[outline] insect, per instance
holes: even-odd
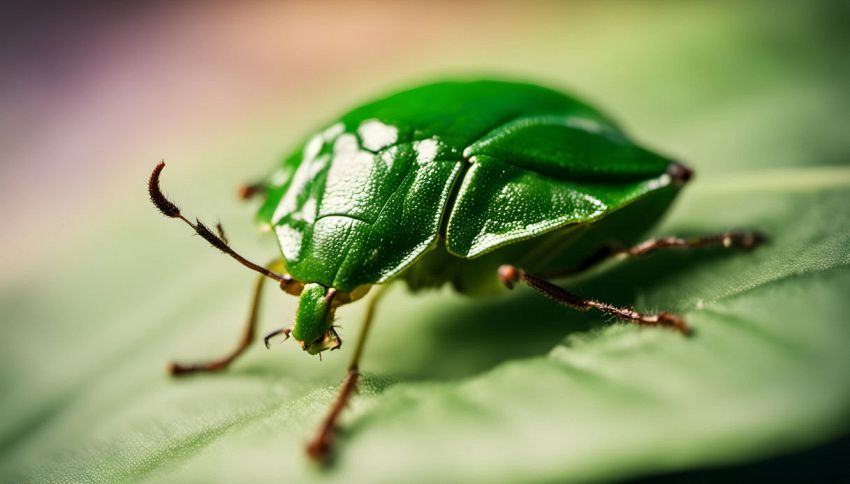
[[[333,325],[336,308],[363,298],[371,288],[403,279],[413,291],[450,284],[459,292],[472,295],[502,290],[521,282],[560,304],[579,309],[594,309],[631,323],[669,328],[687,335],[690,330],[684,319],[668,312],[646,313],[583,297],[550,282],[557,277],[577,273],[609,258],[638,256],[658,249],[712,246],[754,248],[763,238],[754,231],[729,232],[691,239],[667,237],[635,244],[663,213],[693,174],[689,168],[635,144],[611,118],[572,96],[531,84],[496,81],[455,81],[424,85],[360,106],[315,133],[263,182],[244,187],[242,197],[263,196],[257,222],[275,232],[281,253],[276,260],[262,267],[232,250],[219,224],[215,232],[199,220],[192,221],[159,190],[162,162],[155,167],[148,183],[151,200],[164,215],[182,220],[209,243],[259,275],[247,324],[236,349],[224,357],[200,364],[170,364],[173,376],[226,369],[254,340],[263,280],[273,279],[283,292],[299,297],[294,324],[268,334],[265,343],[277,335],[293,339],[310,355],[340,348],[342,342]],[[371,300],[338,398],[307,448],[309,456],[321,460],[331,452],[335,423],[357,385],[360,360],[381,293],[380,288]]]

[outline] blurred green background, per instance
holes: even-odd
[[[224,481],[514,481],[622,479],[682,472],[756,472],[772,475],[843,472],[835,461],[818,457],[783,460],[781,456],[844,443],[850,415],[848,292],[850,288],[850,95],[850,18],[846,2],[437,2],[401,4],[379,1],[324,3],[156,3],[141,5],[9,5],[0,17],[2,32],[0,204],[5,207],[0,265],[0,301],[4,329],[0,367],[0,481],[9,482]],[[312,467],[300,449],[331,401],[353,344],[319,362],[288,344],[266,351],[258,344],[226,374],[172,382],[163,372],[166,360],[215,357],[233,345],[245,315],[253,275],[216,253],[181,226],[158,215],[147,200],[145,181],[156,160],[168,161],[163,188],[191,214],[223,223],[235,248],[261,262],[276,254],[275,240],[252,227],[254,206],[235,201],[235,186],[268,173],[286,152],[341,111],[390,89],[454,75],[524,79],[575,92],[613,115],[638,139],[695,167],[698,177],[657,232],[695,234],[737,227],[757,227],[771,234],[772,244],[751,255],[669,253],[610,267],[570,283],[583,293],[645,309],[683,311],[700,331],[691,341],[663,332],[608,324],[601,316],[563,310],[524,290],[485,300],[465,299],[445,290],[415,296],[395,286],[380,313],[365,359],[366,385],[344,418],[340,457],[328,471]],[[269,291],[261,330],[287,325],[294,312],[294,299]],[[364,307],[341,310],[342,336],[353,340]],[[511,330],[517,325],[531,326],[538,337],[518,342]]]

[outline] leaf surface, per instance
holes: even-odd
[[[383,481],[605,479],[684,467],[740,461],[773,450],[792,449],[836,432],[835,422],[847,416],[850,389],[845,372],[850,365],[846,294],[850,288],[850,215],[845,201],[850,194],[850,169],[788,169],[779,173],[751,174],[733,187],[720,183],[696,185],[660,233],[697,233],[729,227],[758,227],[771,236],[770,244],[748,255],[717,251],[665,253],[606,267],[569,285],[580,292],[645,309],[665,308],[683,312],[698,332],[689,340],[671,332],[602,323],[598,314],[567,311],[524,289],[506,298],[478,301],[441,293],[415,297],[394,289],[377,321],[376,338],[364,365],[367,370],[364,389],[345,417],[339,458],[328,472],[315,470],[302,461],[302,445],[334,397],[334,373],[322,369],[319,388],[298,368],[314,366],[315,362],[294,359],[282,366],[276,354],[253,352],[230,373],[173,382],[150,369],[174,334],[141,340],[140,347],[81,379],[51,406],[17,410],[27,423],[7,445],[1,470],[6,480],[66,481],[85,480],[268,480],[273,478]],[[508,333],[516,325],[524,325],[531,339],[516,342]],[[398,341],[416,341],[399,352]],[[175,320],[181,313],[169,312],[162,319]]]

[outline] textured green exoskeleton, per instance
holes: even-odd
[[[693,172],[685,166],[636,145],[607,116],[568,95],[534,85],[509,82],[440,82],[405,91],[359,107],[323,127],[287,158],[266,181],[243,189],[243,195],[261,191],[266,194],[257,221],[277,234],[283,265],[258,266],[229,247],[220,226],[218,235],[198,221],[192,222],[158,189],[162,163],[156,167],[148,184],[152,200],[165,216],[182,219],[212,245],[261,275],[245,334],[235,352],[203,364],[170,366],[173,375],[224,369],[247,347],[254,334],[263,279],[278,281],[283,291],[300,297],[293,328],[283,328],[266,336],[291,335],[310,355],[341,347],[333,325],[336,307],[362,298],[372,286],[403,278],[412,290],[451,283],[461,293],[478,294],[521,282],[561,304],[581,309],[593,308],[620,319],[651,326],[665,326],[688,334],[684,319],[666,312],[647,314],[575,295],[535,274],[575,273],[614,255],[635,256],[664,247],[731,246],[753,248],[761,238],[754,232],[731,232],[691,239],[667,237],[628,247],[662,215]],[[314,457],[324,457],[330,447],[334,423],[356,385],[359,360],[379,295],[371,299],[363,328],[338,399],[307,451]]]
[[[267,179],[267,196],[257,218],[276,232],[288,273],[297,280],[346,291],[403,277],[415,288],[451,282],[461,292],[476,293],[499,287],[494,269],[509,262],[529,268],[565,266],[597,248],[597,242],[580,244],[585,237],[598,238],[602,224],[591,224],[642,198],[641,207],[615,223],[613,240],[626,244],[648,228],[667,206],[680,185],[667,173],[670,161],[635,144],[605,115],[568,95],[534,85],[493,81],[436,83],[403,92],[355,109],[315,134]]]

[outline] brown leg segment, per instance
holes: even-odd
[[[581,298],[545,280],[582,272],[612,257],[634,257],[665,248],[691,248],[714,247],[737,248],[751,250],[766,239],[762,234],[752,231],[731,231],[712,235],[687,239],[675,237],[651,239],[627,249],[620,250],[610,247],[603,248],[575,267],[560,271],[547,273],[543,278],[526,273],[523,269],[508,265],[504,265],[499,268],[499,278],[510,290],[517,281],[524,282],[537,291],[560,304],[582,310],[593,308],[621,319],[648,326],[663,326],[675,329],[684,334],[689,334],[690,330],[683,318],[668,312],[649,314],[640,313],[630,308],[620,308],[597,300]]]
[[[576,266],[563,270],[545,273],[539,277],[550,279],[581,273],[605,261],[615,257],[625,258],[638,256],[650,253],[660,249],[671,248],[687,249],[694,248],[708,248],[713,247],[736,248],[747,250],[753,249],[766,239],[761,233],[753,231],[729,231],[707,236],[690,238],[666,237],[648,240],[627,249],[621,249],[611,246],[604,247]]]
[[[593,308],[623,320],[630,321],[640,325],[669,327],[687,335],[691,332],[683,318],[667,312],[662,312],[654,314],[645,314],[637,312],[630,308],[620,308],[606,303],[591,299],[584,299],[563,289],[545,280],[526,273],[523,269],[510,265],[504,265],[499,268],[499,278],[510,290],[515,282],[523,282],[543,295],[562,305],[582,310]]]
[[[180,376],[200,372],[207,372],[220,371],[225,369],[240,355],[241,355],[255,337],[258,315],[262,297],[262,291],[266,277],[262,275],[257,278],[254,290],[249,315],[241,337],[235,349],[223,357],[202,363],[194,364],[181,364],[174,362],[170,362],[167,367],[168,372],[174,376]],[[267,267],[272,267],[279,263],[275,262]]]
[[[256,196],[264,194],[266,191],[266,187],[264,183],[258,182],[259,183],[246,184],[240,185],[237,190],[237,197],[242,200],[247,200],[252,198]]]
[[[739,248],[747,250],[753,249],[766,239],[763,235],[754,231],[730,231],[713,235],[686,239],[675,237],[667,237],[648,240],[629,249],[620,252],[616,255],[636,256],[649,253],[662,248],[697,248],[710,247]]]
[[[311,458],[318,461],[323,461],[329,456],[332,449],[336,421],[356,388],[359,375],[359,363],[365,344],[366,339],[370,330],[378,302],[385,292],[387,286],[382,286],[370,301],[356,347],[348,368],[348,373],[342,383],[337,399],[323,421],[316,436],[309,442],[306,451]]]

